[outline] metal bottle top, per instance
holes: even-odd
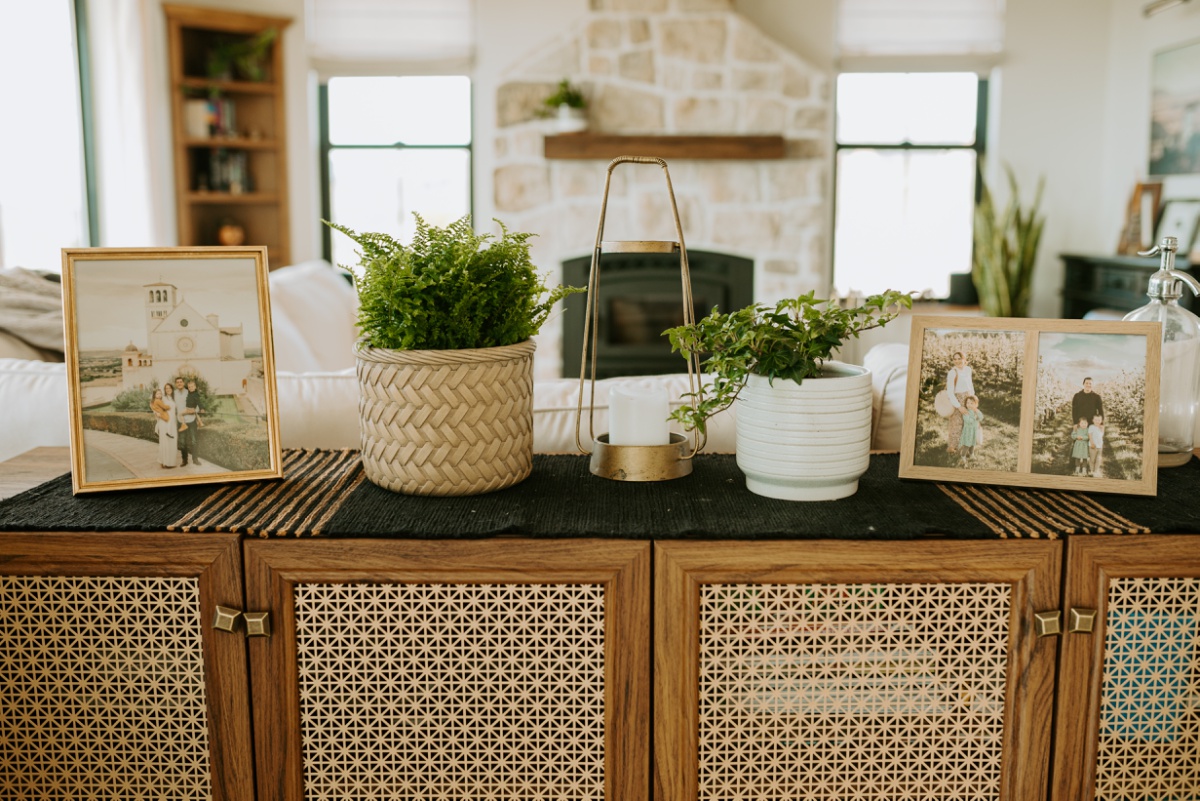
[[[1164,236],[1159,244],[1150,250],[1138,253],[1141,255],[1160,255],[1160,269],[1150,276],[1147,293],[1149,298],[1161,300],[1174,300],[1182,297],[1185,282],[1195,295],[1200,295],[1200,282],[1189,274],[1174,269],[1176,252],[1178,248],[1178,239],[1172,236]]]

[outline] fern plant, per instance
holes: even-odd
[[[360,233],[326,220],[328,226],[348,236],[359,246],[360,270],[345,267],[353,274],[359,298],[358,326],[361,346],[397,350],[437,350],[493,347],[517,344],[537,334],[555,303],[565,296],[585,289],[563,286],[548,289],[531,262],[528,240],[534,234],[509,231],[501,221],[502,237],[475,233],[467,216],[443,228],[429,225],[416,213],[416,233],[410,245],[404,245],[385,233]]]
[[[806,378],[819,376],[823,364],[842,343],[866,330],[884,326],[898,315],[901,308],[912,308],[912,295],[890,291],[865,298],[859,306],[845,308],[835,301],[817,299],[813,292],[779,301],[774,308],[757,303],[729,313],[722,313],[715,309],[700,321],[666,330],[673,351],[679,351],[686,357],[703,355],[703,370],[715,374],[710,395],[703,388],[684,397],[693,397],[694,406],[684,404],[670,415],[687,428],[706,432],[706,419],[728,407],[735,401],[752,373],[771,379],[790,379],[800,384]]]
[[[991,317],[1027,317],[1031,298],[1033,274],[1045,219],[1038,214],[1045,181],[1040,178],[1033,202],[1025,211],[1021,207],[1016,179],[1011,167],[1006,166],[1010,193],[1008,202],[1002,212],[998,211],[989,188],[983,182],[980,201],[975,210],[974,247],[972,278],[984,312]]]

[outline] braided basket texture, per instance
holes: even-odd
[[[515,345],[480,349],[404,351],[364,348],[357,353],[361,457],[367,479],[384,488],[410,495],[453,496],[480,494],[508,487],[527,478],[532,468],[532,360],[535,344],[530,340]]]

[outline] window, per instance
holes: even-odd
[[[15,8],[6,12],[10,24],[0,25],[0,68],[5,76],[6,123],[0,127],[0,247],[0,266],[56,271],[61,267],[61,248],[91,245],[83,152],[83,127],[73,4],[66,1],[23,4],[21,22],[17,25]]]
[[[949,292],[949,274],[971,271],[973,217],[979,161],[984,149],[986,83],[973,73],[845,73],[838,76],[836,100],[836,193],[834,243],[834,286],[839,293],[855,291],[871,294],[887,289],[926,291],[933,297],[945,297]]]
[[[415,231],[414,211],[431,224],[443,226],[471,212],[471,82],[464,76],[387,77],[333,77],[321,88],[323,213],[325,218],[359,231],[381,231],[407,242]],[[357,262],[354,243],[324,226],[326,258],[336,264],[352,265]]]

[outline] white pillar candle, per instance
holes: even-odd
[[[610,392],[609,413],[609,442],[613,445],[665,445],[670,443],[669,420],[669,397],[666,388],[646,388],[631,386],[613,387]]]

